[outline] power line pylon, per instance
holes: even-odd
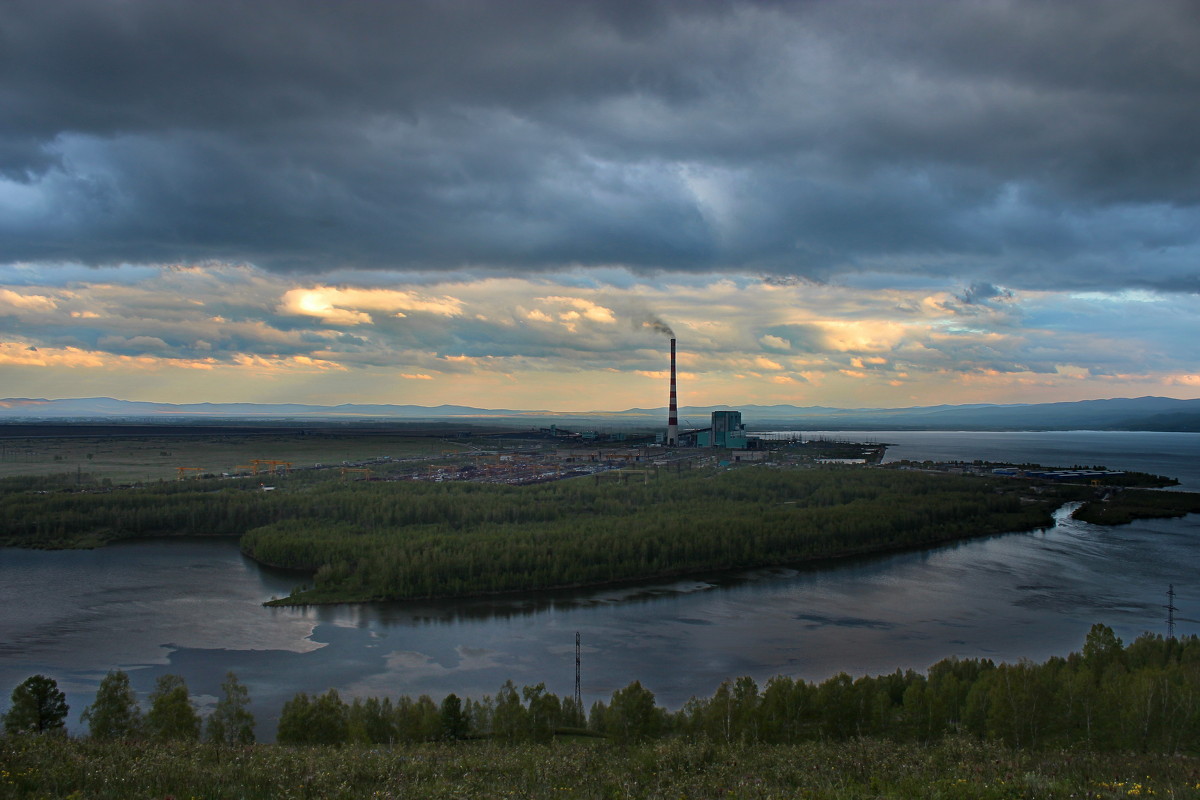
[[[1173,584],[1169,584],[1168,597],[1168,603],[1165,607],[1168,613],[1167,618],[1167,639],[1175,639],[1175,627],[1174,612],[1178,610],[1174,603],[1175,595]]]
[[[575,673],[574,696],[574,702],[580,725],[584,724],[585,720],[581,692],[581,659],[580,636],[579,632],[576,633],[575,656]]]

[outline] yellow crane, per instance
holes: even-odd
[[[177,480],[184,480],[187,476],[188,471],[196,473],[193,477],[199,478],[204,469],[199,467],[190,467],[181,466],[177,467]]]
[[[365,479],[369,480],[372,473],[371,469],[367,468],[356,468],[342,467],[339,472],[344,480],[347,474],[362,474]]]

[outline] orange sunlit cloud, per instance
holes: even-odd
[[[604,307],[584,298],[560,296],[546,296],[538,299],[545,302],[557,304],[565,304],[577,310],[567,314],[575,314],[569,319],[575,319],[582,317],[592,321],[610,324],[615,324],[616,320],[614,313],[611,309]],[[560,316],[566,318],[565,314]]]
[[[858,351],[873,352],[890,350],[902,341],[910,332],[909,326],[894,322],[874,320],[846,321],[836,320],[821,320],[813,323],[824,332],[826,345],[829,349],[844,352]]]
[[[25,344],[2,341],[0,345],[0,366],[68,367],[73,368],[120,368],[157,369],[168,365],[175,368],[194,369],[211,369],[217,362],[212,359],[167,359],[151,356],[140,356],[118,355],[101,351],[87,351],[72,347],[59,348],[35,347]]]
[[[428,403],[460,402],[464,393],[506,398],[508,407],[543,406],[561,390],[564,411],[587,397],[589,406],[650,405],[659,399],[647,382],[667,380],[667,340],[641,323],[649,316],[673,327],[679,344],[680,390],[690,403],[808,402],[841,406],[885,405],[889,393],[904,386],[893,402],[1018,401],[1106,396],[1126,387],[1141,394],[1197,389],[1200,381],[1185,358],[1154,371],[1143,368],[1157,358],[1153,343],[1126,334],[1119,340],[1063,329],[1064,314],[1110,316],[1121,311],[1120,298],[1065,299],[1052,293],[1002,294],[1003,310],[1032,318],[1020,327],[983,300],[970,304],[951,293],[857,290],[832,284],[780,286],[742,276],[712,276],[682,284],[638,278],[619,285],[559,283],[551,276],[463,279],[406,284],[398,278],[357,277],[360,286],[341,282],[298,287],[293,277],[248,266],[208,269],[164,268],[133,283],[114,282],[102,268],[93,284],[0,286],[0,306],[19,327],[22,340],[0,349],[0,368],[44,369],[47,387],[54,369],[92,370],[93,392],[121,395],[123,371],[222,370],[245,379],[199,392],[247,391],[258,397],[280,390],[283,373],[306,376],[300,391],[325,398],[344,394],[346,401],[394,401],[397,391]],[[354,372],[352,396],[346,382],[321,377]],[[177,390],[196,400],[195,387]]]
[[[427,297],[413,292],[383,289],[347,289],[324,286],[292,289],[283,294],[279,307],[281,313],[321,318],[327,324],[348,326],[368,324],[373,321],[368,311],[381,312],[403,318],[406,312],[422,312],[449,317],[459,316],[462,312],[462,302],[452,297]]]
[[[53,298],[42,295],[31,295],[23,294],[7,289],[0,289],[0,308],[6,306],[12,309],[35,311],[49,311],[55,309],[58,304]]]

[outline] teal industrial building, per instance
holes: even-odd
[[[711,412],[711,428],[694,431],[695,445],[699,447],[713,447],[733,449],[746,449],[752,446],[746,434],[740,411],[732,410],[721,410]]]

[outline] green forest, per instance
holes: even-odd
[[[857,679],[843,673],[817,684],[777,675],[760,688],[749,676],[726,681],[708,698],[694,698],[674,713],[656,705],[653,691],[636,682],[613,693],[608,702],[596,701],[585,716],[569,697],[561,700],[540,684],[518,689],[509,682],[493,697],[461,701],[452,693],[438,706],[430,698],[354,699],[349,705],[333,692],[311,698],[301,694],[284,707],[277,732],[280,743],[305,744],[335,743],[388,744],[445,739],[488,738],[510,741],[549,741],[555,734],[588,732],[621,743],[673,737],[729,744],[788,744],[852,740],[867,737],[930,745],[948,736],[964,735],[1017,748],[1076,748],[1115,752],[1200,753],[1200,638],[1169,638],[1145,633],[1127,646],[1108,627],[1094,624],[1080,652],[1035,663],[996,664],[986,659],[944,659],[922,674],[913,670]]]
[[[810,469],[757,466],[734,469],[692,469],[625,483],[578,478],[526,487],[457,482],[317,480],[309,476],[279,479],[276,491],[264,492],[255,480],[165,482],[127,489],[79,485],[79,475],[0,479],[1,544],[31,547],[89,547],[124,538],[172,535],[240,535],[243,552],[261,562],[311,575],[309,581],[278,603],[293,604],[460,596],[581,586],[752,567],[801,564],[822,559],[935,545],[963,538],[1050,525],[1052,511],[1065,500],[1095,498],[1092,487],[1035,484],[1009,479],[842,467]],[[1197,510],[1198,495],[1124,490],[1093,514],[1095,521],[1126,521],[1133,516]]]
[[[926,546],[968,536],[1049,525],[1053,501],[1024,502],[1014,486],[946,476],[846,469],[816,470],[745,468],[731,471],[696,470],[641,483],[597,485],[587,480],[562,481],[535,487],[493,487],[435,484],[388,493],[375,491],[339,496],[307,517],[286,520],[248,531],[241,542],[245,552],[264,563],[315,571],[313,588],[292,595],[286,602],[414,598],[556,588],[736,568],[790,564],[888,549]]]
[[[657,705],[652,690],[635,682],[584,710],[538,686],[505,685],[491,698],[356,698],[348,703],[332,690],[318,696],[296,695],[282,710],[273,745],[253,744],[252,700],[233,674],[204,725],[178,676],[162,675],[143,714],[122,672],[109,673],[84,717],[87,736],[63,736],[64,703],[52,680],[36,675],[15,689],[0,743],[0,797],[398,798],[503,796],[609,798],[747,797],[886,798],[1200,797],[1200,639],[1142,635],[1126,646],[1107,626],[1093,625],[1080,651],[1040,663],[995,664],[986,659],[944,660],[923,673],[908,671],[855,679],[843,673],[816,684],[779,675],[760,687],[749,676],[731,680],[673,712]]]
[[[1036,663],[995,664],[987,659],[946,659],[922,673],[912,670],[856,679],[843,672],[818,684],[777,675],[760,688],[749,676],[724,682],[709,698],[694,698],[674,713],[656,705],[653,691],[636,682],[591,705],[586,717],[570,698],[560,699],[540,684],[519,689],[507,682],[494,697],[462,701],[451,693],[437,706],[430,698],[356,699],[346,704],[333,691],[318,697],[298,696],[282,709],[277,741],[291,744],[352,743],[379,745],[443,739],[489,738],[510,741],[549,741],[555,734],[585,732],[622,743],[672,737],[728,744],[789,744],[853,740],[866,737],[929,745],[948,736],[964,735],[1017,748],[1077,748],[1115,752],[1200,753],[1200,637],[1168,638],[1147,633],[1126,646],[1109,627],[1097,624],[1090,630],[1081,652]]]

